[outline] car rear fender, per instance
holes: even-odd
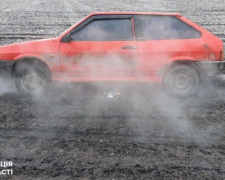
[[[172,62],[183,61],[191,62],[192,61],[196,61],[196,59],[192,57],[188,56],[175,56],[177,57],[173,57],[172,60],[171,58]]]

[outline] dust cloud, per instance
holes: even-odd
[[[138,137],[139,140],[146,140],[152,137],[157,137],[156,140],[162,138],[173,138],[208,145],[214,137],[211,137],[212,131],[211,127],[200,129],[196,123],[189,118],[187,109],[196,104],[195,100],[178,99],[168,96],[162,86],[145,82],[107,82],[93,82],[89,83],[59,83],[49,85],[45,91],[35,95],[33,99],[36,104],[36,108],[34,110],[36,118],[32,119],[31,127],[36,128],[70,128],[75,130],[84,131],[96,129],[101,129],[105,132],[119,132],[123,134],[131,133]],[[138,56],[132,56],[126,51],[118,55],[118,47],[113,48],[106,54],[102,55],[102,47],[94,46],[93,42],[94,48],[89,52],[83,52],[84,55],[80,54],[69,57],[61,55],[63,64],[68,68],[73,67],[71,70],[80,72],[75,75],[81,77],[116,77],[116,78],[136,76],[138,81],[147,74],[144,72],[136,72],[140,66],[138,63]],[[173,22],[169,19],[165,19],[163,24],[158,25],[153,21],[143,34],[147,36],[148,31],[153,31],[152,26],[160,28],[160,36],[148,37],[155,41],[163,37],[168,39],[181,36],[182,31],[172,31]],[[94,36],[97,41],[110,37],[107,31],[114,28],[104,27],[100,29],[97,27],[86,31],[83,35],[79,35],[75,42],[82,41],[82,38],[89,39]],[[159,61],[166,63],[171,57],[166,48],[162,44],[161,53],[157,56],[149,57],[148,67],[155,66],[158,61],[157,57],[161,58]],[[2,87],[0,94],[15,92],[7,82]],[[179,42],[171,46],[178,51],[184,49],[187,45]],[[60,77],[68,77],[69,75],[65,72]],[[133,41],[128,38],[127,44]],[[189,31],[185,36],[191,36]],[[127,28],[121,28],[125,31]],[[50,136],[54,136],[53,132]]]
[[[163,179],[167,178],[176,179],[224,179],[224,132],[225,126],[224,119],[225,95],[223,86],[216,86],[212,83],[201,87],[197,96],[181,99],[177,99],[167,95],[164,88],[159,85],[142,82],[100,83],[95,82],[89,83],[54,83],[48,86],[45,91],[35,97],[31,98],[13,92],[10,84],[1,78],[0,96],[1,102],[0,106],[1,110],[0,118],[1,136],[1,159],[9,160],[15,163],[15,172],[14,179],[67,179],[90,178],[102,179],[106,176],[110,179],[125,179],[129,178],[138,179]],[[45,1],[37,0],[33,3],[27,0],[2,0],[1,5],[1,24],[0,29],[2,33],[1,45],[13,42],[46,37],[58,34],[78,20],[90,13],[96,11],[115,11],[178,12],[203,26],[224,40],[224,9],[221,5],[221,0],[213,2],[206,0],[200,2],[183,0],[155,1],[139,0],[141,1],[126,0],[122,2],[117,0],[110,1],[64,0]],[[89,61],[85,58],[83,64],[84,66]],[[120,63],[120,57],[111,57],[116,59]]]
[[[0,90],[0,96],[2,96],[6,94],[18,93],[14,84],[14,81],[10,79],[0,78],[0,85],[1,83]]]

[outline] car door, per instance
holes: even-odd
[[[62,69],[67,76],[86,77],[116,77],[133,76],[137,68],[138,58],[138,52],[137,43],[134,37],[134,31],[132,17],[131,15],[96,15],[89,18],[73,30],[72,29],[71,36],[72,40],[69,42],[62,42],[60,46],[60,64]]]
[[[161,68],[166,64],[176,60],[200,60],[208,58],[207,51],[201,38],[201,33],[189,25],[182,21],[177,16],[149,15],[135,15],[134,17],[136,33],[138,43],[139,51],[139,56],[140,68],[142,71],[146,71],[149,75],[158,76]]]

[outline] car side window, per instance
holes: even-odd
[[[150,16],[135,16],[135,26],[137,38],[139,41],[144,40],[161,40],[182,39],[192,39],[199,38],[201,37],[201,33],[196,30],[189,25],[184,22],[173,16],[168,16],[152,15]]]
[[[131,19],[97,19],[92,21],[80,30],[79,31],[72,34],[72,37],[73,41],[130,41],[134,39],[133,36],[132,24]]]

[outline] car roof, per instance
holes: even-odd
[[[88,16],[99,15],[155,15],[170,16],[181,16],[180,14],[176,13],[170,13],[154,12],[95,12],[93,13],[92,13]]]

